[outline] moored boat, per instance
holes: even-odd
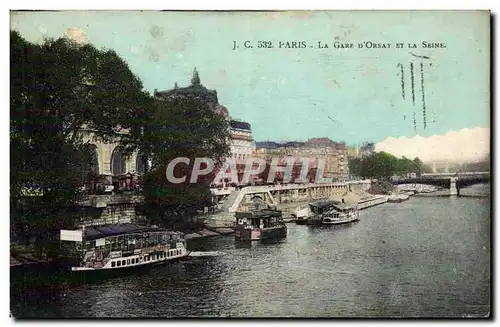
[[[368,208],[382,204],[387,202],[389,197],[390,196],[382,195],[375,195],[371,197],[370,198],[359,201],[357,205],[357,209],[360,210]]]
[[[400,203],[409,200],[410,196],[411,195],[403,194],[394,194],[390,196],[389,195],[388,202],[391,203]]]
[[[292,217],[293,216],[296,218],[295,221],[296,224],[306,224],[307,222],[307,220],[310,214],[310,210],[309,205],[303,205],[298,207],[297,207],[294,213],[292,213]]]
[[[170,231],[165,229],[126,223],[127,224],[116,224],[93,226],[86,227],[78,230],[60,230],[61,249],[66,255],[70,263],[72,271],[90,271],[113,270],[136,267],[165,262],[187,256],[186,242],[182,233]]]
[[[321,200],[309,204],[311,213],[307,221],[307,225],[331,225],[342,224],[352,222],[359,220],[359,213],[358,209],[356,205],[349,205],[338,201],[332,200]]]
[[[332,210],[333,210],[333,205],[340,203],[339,201],[331,200],[319,200],[309,204],[310,213],[306,221],[306,225],[322,225],[322,220],[324,215]]]
[[[355,205],[349,205],[342,203],[332,205],[332,209],[324,214],[322,218],[322,224],[331,225],[343,224],[353,222],[359,220],[359,212]]]
[[[287,234],[287,229],[286,225],[283,221],[282,211],[270,208],[264,209],[248,212],[236,212],[235,239],[237,241],[258,241],[260,240],[286,238]]]

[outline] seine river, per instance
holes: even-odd
[[[186,261],[154,267],[122,276],[83,282],[53,272],[23,277],[25,281],[21,283],[22,273],[11,277],[11,312],[18,317],[467,317],[486,316],[490,310],[490,198],[460,197],[412,197],[409,201],[398,204],[389,203],[362,211],[361,221],[349,225],[332,227],[313,227],[289,224],[287,239],[275,244],[262,244],[246,248],[236,248],[232,237],[222,237],[196,240],[188,245],[194,251],[223,251],[225,255],[208,258],[192,258]]]

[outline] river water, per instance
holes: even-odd
[[[186,261],[157,266],[123,276],[87,281],[69,279],[62,273],[18,274],[11,276],[11,311],[15,317],[322,317],[443,317],[486,316],[490,310],[490,198],[440,197],[412,197],[409,201],[398,204],[389,203],[362,211],[360,221],[349,225],[317,227],[288,224],[288,237],[278,243],[257,245],[250,247],[236,247],[232,237],[221,237],[195,240],[188,245],[194,251],[223,251],[225,255],[208,258],[192,258]]]

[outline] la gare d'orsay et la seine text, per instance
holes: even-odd
[[[334,42],[314,41],[279,41],[265,40],[251,41],[249,40],[239,41],[234,40],[232,46],[232,50],[243,49],[304,49],[308,48],[329,49],[329,48],[336,49],[380,49],[403,48],[447,48],[444,42],[424,41],[417,43],[412,42],[408,43],[403,42],[397,43],[380,42],[372,41],[350,42],[332,41]]]

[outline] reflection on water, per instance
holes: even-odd
[[[218,317],[371,317],[418,316],[435,317],[473,315],[486,315],[490,310],[490,204],[488,198],[463,198],[449,197],[421,198],[415,197],[401,204],[390,203],[362,211],[359,222],[338,226],[309,226],[289,224],[287,238],[277,243],[236,246],[232,237],[221,237],[189,241],[188,247],[197,251],[223,251],[223,256],[193,258],[186,261],[152,267],[105,279],[88,280],[84,277],[70,278],[65,274],[46,273],[12,276],[11,305],[14,316],[59,317]]]
[[[481,184],[476,184],[469,187],[464,188],[460,189],[460,195],[463,196],[481,196],[488,197],[491,193],[491,188],[490,184],[483,183]]]

